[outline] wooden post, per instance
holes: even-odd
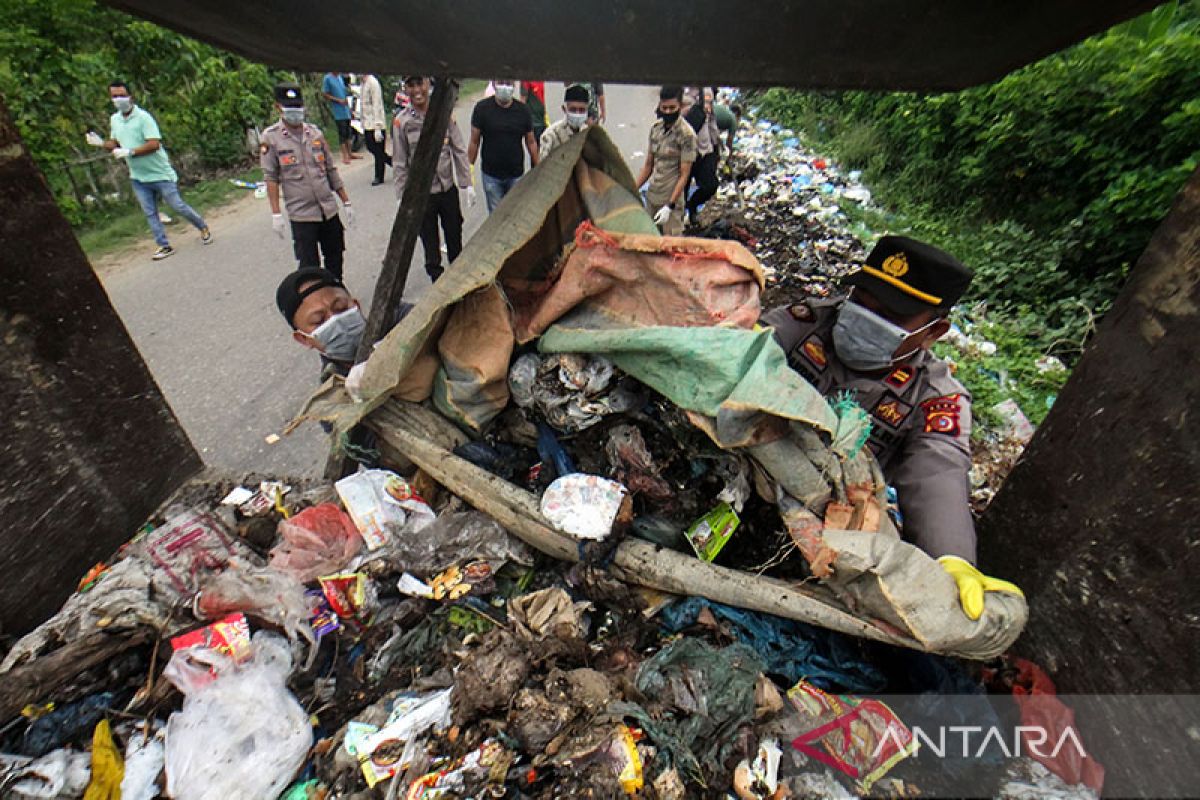
[[[386,334],[394,317],[396,307],[402,299],[416,243],[424,217],[450,117],[458,96],[459,84],[453,79],[439,78],[433,92],[415,153],[409,166],[409,173],[402,198],[395,217],[381,272],[376,284],[366,328],[356,359],[360,362],[368,356],[374,343]]]
[[[395,311],[402,299],[417,240],[428,205],[429,197],[450,118],[458,96],[459,84],[455,79],[438,78],[432,94],[416,149],[412,157],[403,194],[395,216],[387,249],[373,295],[366,328],[356,356],[356,363],[369,357],[372,346],[387,333],[395,317]],[[325,477],[334,480],[344,476],[350,467],[351,461],[341,450],[341,442],[334,442],[325,469]]]

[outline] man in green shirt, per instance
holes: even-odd
[[[110,119],[110,138],[103,140],[93,132],[88,132],[87,141],[91,144],[103,147],[112,153],[114,158],[125,161],[129,169],[133,190],[147,218],[150,228],[159,247],[153,256],[154,261],[166,258],[174,253],[158,214],[158,203],[160,199],[186,219],[200,231],[202,244],[211,244],[213,237],[204,219],[182,199],[178,190],[177,175],[161,142],[161,135],[155,119],[146,111],[135,104],[128,87],[123,81],[114,81],[110,86],[110,96],[117,110]]]

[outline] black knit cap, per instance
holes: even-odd
[[[277,307],[290,326],[295,330],[294,316],[305,298],[321,288],[328,287],[345,288],[341,280],[325,269],[310,267],[306,267],[287,275],[279,285],[276,294]]]
[[[281,82],[275,86],[274,93],[275,100],[283,107],[302,107],[304,103],[301,88],[296,82]]]
[[[939,314],[947,312],[965,293],[973,277],[971,270],[949,254],[931,245],[904,236],[884,236],[876,244],[860,269],[845,278],[844,284],[864,289],[895,313],[908,316],[931,310]]]

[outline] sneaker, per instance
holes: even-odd
[[[159,248],[152,257],[153,260],[161,260],[173,255],[175,251],[170,245],[166,245]]]
[[[200,232],[202,244],[206,245],[210,244],[215,240],[209,228],[206,227]]]

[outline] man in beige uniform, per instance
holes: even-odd
[[[563,111],[564,118],[550,125],[542,134],[539,141],[539,159],[544,159],[555,149],[565,143],[573,136],[587,126],[590,98],[589,91],[582,85],[576,84],[567,87],[564,93]]]
[[[458,188],[466,192],[468,205],[475,206],[476,198],[463,135],[452,117],[448,123],[430,192],[420,234],[425,260],[425,269],[431,281],[436,281],[444,271],[441,262],[441,247],[438,228],[440,222],[446,242],[448,260],[452,264],[461,251],[463,217],[460,206]],[[408,76],[403,83],[411,105],[396,114],[393,130],[393,169],[397,199],[402,199],[412,157],[415,153],[430,101],[430,80],[422,76]]]
[[[320,267],[323,254],[324,268],[341,280],[343,271],[344,231],[334,193],[342,200],[347,225],[353,225],[353,210],[323,134],[319,128],[304,121],[304,108],[300,87],[293,83],[282,83],[275,88],[276,105],[281,115],[280,121],[267,128],[260,137],[260,159],[272,214],[272,227],[282,240],[285,235],[285,224],[280,208],[281,188],[299,268]]]
[[[697,157],[696,134],[688,124],[680,122],[682,95],[682,87],[662,87],[657,113],[659,118],[652,126],[649,138],[649,146],[645,162],[636,183],[639,189],[649,181],[646,193],[647,205],[661,231],[666,235],[681,235],[683,230],[684,196],[692,166]]]
[[[949,329],[948,312],[969,286],[972,273],[948,253],[906,237],[885,236],[876,244],[861,269],[845,279],[852,288],[849,298],[811,301],[769,311],[761,321],[770,326],[793,367],[828,398],[847,391],[871,417],[872,427],[868,444],[898,496],[905,537],[937,559],[958,583],[965,612],[976,619],[983,610],[982,591],[1021,591],[1011,584],[984,576],[975,569],[976,537],[969,502],[971,395],[952,375],[948,365],[927,349]]]

